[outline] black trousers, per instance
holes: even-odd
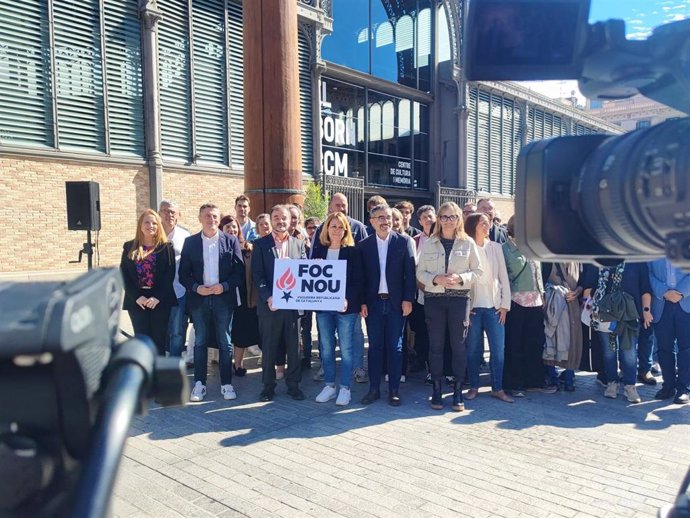
[[[297,387],[301,379],[301,353],[299,343],[299,325],[297,312],[289,310],[280,310],[272,312],[259,314],[259,326],[262,348],[262,380],[264,385],[276,385],[276,374],[275,367],[282,343],[284,344],[287,355],[287,366],[285,374],[286,384],[290,387]]]
[[[444,348],[448,337],[452,354],[452,372],[459,384],[464,377],[467,363],[466,346],[467,326],[469,306],[469,299],[465,297],[447,297],[429,297],[425,299],[425,313],[429,339],[429,359],[431,376],[433,381],[440,381],[444,375]]]
[[[524,307],[513,302],[507,316],[505,332],[506,336],[505,345],[504,387],[510,390],[543,387],[545,383],[545,371],[542,357],[545,343],[544,320],[543,307]]]
[[[416,355],[416,360],[425,366],[428,365],[429,349],[429,339],[427,327],[425,319],[425,306],[415,301],[414,303],[412,312],[408,318],[408,321],[411,329],[415,334],[415,342],[414,346]]]
[[[165,355],[165,350],[167,342],[167,336],[170,311],[170,307],[157,307],[154,309],[141,309],[138,305],[136,308],[127,310],[130,317],[135,334],[142,334],[150,337],[153,341],[157,349],[158,355]]]

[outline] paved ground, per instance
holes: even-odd
[[[357,402],[344,409],[312,401],[322,386],[309,378],[302,384],[308,399],[298,403],[288,398],[282,384],[273,403],[259,403],[259,371],[254,368],[246,378],[234,380],[239,399],[228,403],[219,397],[218,378],[209,378],[209,394],[205,402],[174,409],[152,408],[148,416],[136,419],[123,460],[113,502],[114,516],[194,517],[199,516],[295,517],[299,516],[394,517],[464,516],[477,517],[653,517],[661,504],[671,501],[690,462],[690,409],[651,400],[654,390],[640,387],[644,403],[630,406],[624,399],[606,400],[591,374],[579,374],[576,393],[533,394],[511,405],[489,398],[486,386],[478,399],[468,403],[464,413],[451,412],[446,398],[446,411],[431,411],[427,400],[430,391],[419,378],[409,380],[401,389],[402,407],[394,408],[381,401],[365,408]],[[353,401],[358,401],[367,390],[360,384],[353,389]]]

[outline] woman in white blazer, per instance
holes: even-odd
[[[488,337],[490,353],[491,395],[499,400],[511,403],[515,400],[503,390],[503,379],[506,315],[511,306],[511,295],[509,278],[501,245],[489,240],[489,233],[491,226],[488,216],[482,213],[475,213],[468,216],[465,225],[467,234],[475,240],[479,254],[481,267],[484,273],[471,287],[471,301],[470,326],[467,339],[468,373],[470,388],[464,397],[470,401],[478,396],[480,364],[484,348],[484,331]]]

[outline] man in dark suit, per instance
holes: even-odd
[[[231,331],[233,310],[237,305],[236,291],[243,281],[245,276],[243,259],[238,239],[222,232],[218,228],[220,213],[218,207],[212,204],[203,204],[199,211],[199,220],[202,225],[202,231],[187,238],[184,243],[181,254],[179,270],[179,281],[187,290],[187,307],[191,315],[195,330],[194,359],[194,376],[195,384],[189,399],[194,402],[203,400],[206,393],[207,363],[208,345],[213,323],[219,348],[219,367],[221,383],[221,393],[224,399],[236,399],[236,393],[232,385],[232,356]]]
[[[358,319],[355,325],[353,336],[353,372],[355,381],[359,383],[365,383],[369,380],[364,367],[363,357],[364,355],[364,338],[362,328],[361,319]],[[329,205],[329,214],[336,212],[342,213],[346,215],[351,228],[354,241],[357,244],[369,235],[363,223],[348,216],[348,201],[346,196],[341,193],[335,193],[331,198]],[[321,257],[325,252],[325,248],[320,242],[320,237],[323,226],[322,224],[314,234],[312,241],[312,246],[310,257]]]
[[[289,207],[283,204],[272,207],[271,214],[272,233],[255,241],[252,256],[252,275],[254,284],[260,294],[257,309],[262,347],[262,379],[264,387],[260,395],[260,401],[271,401],[275,395],[276,376],[275,365],[280,342],[285,342],[287,353],[287,361],[286,382],[289,395],[296,400],[304,400],[304,395],[299,388],[301,377],[301,368],[299,342],[298,310],[279,310],[273,307],[274,268],[276,259],[306,259],[304,240],[290,236],[288,232],[290,217]]]
[[[387,354],[389,381],[389,403],[394,406],[400,406],[399,388],[402,366],[402,338],[406,317],[411,313],[416,287],[414,250],[409,246],[407,238],[392,230],[392,212],[388,206],[380,205],[371,210],[370,220],[375,233],[358,244],[363,259],[364,295],[364,303],[361,308],[361,313],[366,319],[369,341],[369,370],[370,388],[368,394],[362,399],[362,403],[368,404],[380,398],[380,382],[382,373],[384,347]]]
[[[477,201],[477,211],[487,215],[492,224],[489,233],[489,237],[491,241],[501,244],[506,243],[508,234],[506,227],[499,224],[495,221],[496,215],[496,210],[494,202],[491,198],[483,198]]]

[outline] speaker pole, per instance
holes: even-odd
[[[91,234],[91,230],[87,230],[87,241],[84,245],[84,250],[87,255],[87,267],[89,271],[93,269],[93,256],[94,252]]]

